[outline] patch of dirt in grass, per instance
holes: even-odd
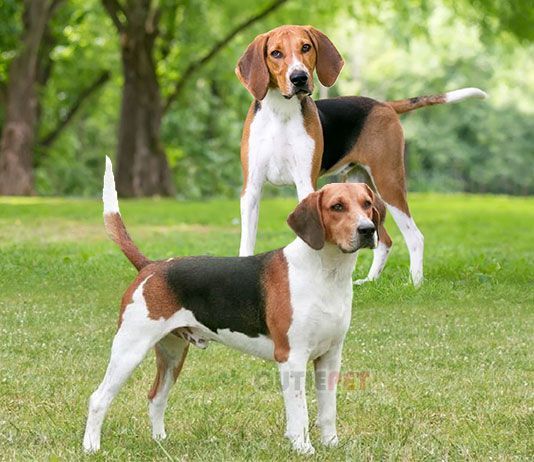
[[[80,223],[76,221],[56,220],[36,221],[31,227],[17,220],[10,223],[0,221],[0,246],[8,244],[19,244],[27,242],[39,243],[76,242],[81,240],[90,242],[108,240],[103,224]],[[235,234],[239,232],[239,227],[218,227],[202,225],[179,224],[171,226],[145,225],[127,226],[131,235],[140,238],[148,238],[153,235],[169,235],[181,233],[204,234],[223,231],[227,233]]]

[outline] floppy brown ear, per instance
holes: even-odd
[[[248,91],[253,95],[255,99],[261,101],[265,96],[267,92],[269,83],[269,73],[265,57],[268,34],[261,34],[255,38],[253,42],[248,46],[245,52],[238,61],[235,71],[238,78]]]
[[[308,27],[309,34],[316,49],[317,57],[316,69],[319,80],[324,86],[329,87],[335,83],[344,64],[344,61],[339,52],[327,36],[318,30],[312,27]]]
[[[325,242],[325,230],[320,209],[321,207],[322,192],[313,192],[300,202],[293,212],[288,217],[287,222],[294,232],[313,249],[318,250],[323,249]]]

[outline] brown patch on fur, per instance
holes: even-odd
[[[169,366],[168,362],[169,359],[157,344],[154,349],[156,354],[156,376],[152,386],[148,394],[148,399],[152,401],[157,394]],[[186,343],[182,354],[173,370],[173,380],[176,381],[182,369],[188,352],[189,344]]]
[[[179,362],[173,371],[173,376],[175,382],[182,370],[189,347],[189,343],[187,343],[184,350],[183,354]]]
[[[156,376],[153,384],[148,394],[148,399],[151,400],[155,397],[165,374],[167,366],[165,358],[159,347],[156,344],[155,348],[156,360]]]
[[[155,264],[150,264],[141,270],[134,280],[126,290],[122,298],[120,312],[119,311],[118,328],[121,324],[123,319],[124,312],[127,306],[132,303],[133,299],[133,295],[135,291],[144,280],[153,272],[155,268]]]
[[[149,264],[150,260],[143,255],[134,243],[128,233],[125,227],[120,214],[118,213],[109,213],[104,215],[104,221],[106,230],[111,239],[117,244],[118,244],[122,251],[138,271],[140,270]]]
[[[446,98],[444,94],[437,94],[439,95],[421,96],[400,100],[388,102],[386,103],[394,109],[397,114],[401,114],[430,105],[442,104],[446,103]]]
[[[410,216],[409,208],[407,204],[404,159],[404,139],[403,130],[397,113],[389,105],[381,104],[375,106],[369,114],[359,137],[353,149],[342,159],[329,170],[333,171],[337,170],[348,164],[360,164],[369,168],[377,190],[382,198],[389,204],[394,206]]]
[[[163,272],[169,262],[154,262],[143,268],[132,283],[127,289],[122,297],[120,314],[118,324],[120,328],[126,307],[132,303],[135,290],[146,280],[143,290],[143,296],[145,299],[149,317],[155,320],[162,318],[167,319],[182,307],[181,306],[174,295],[167,286]]]
[[[290,293],[287,262],[282,250],[276,252],[265,267],[263,275],[263,284],[265,292],[265,299],[266,321],[270,336],[274,344],[274,357],[277,362],[283,362],[287,361],[289,355],[290,349],[288,337],[288,332],[292,319],[292,308],[290,298]]]
[[[166,266],[166,261],[160,264],[158,269],[146,282],[143,289],[143,295],[145,299],[150,318],[156,320],[161,318],[168,319],[181,308],[180,304],[168,286],[164,276],[163,271]]]
[[[317,181],[319,177],[321,168],[321,163],[324,147],[324,141],[322,128],[317,108],[315,104],[311,98],[307,97],[302,100],[301,104],[304,123],[304,127],[309,136],[314,140],[315,144],[312,160],[311,176],[311,180],[313,188],[316,189],[317,185]]]
[[[243,195],[246,189],[248,178],[249,152],[249,148],[250,126],[253,120],[255,115],[258,102],[257,101],[253,101],[248,111],[247,116],[244,123],[241,141],[241,160],[243,179],[243,184],[242,188],[241,195]]]

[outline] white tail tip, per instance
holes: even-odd
[[[104,207],[104,214],[119,213],[119,207],[113,172],[112,165],[110,158],[106,155],[106,164],[103,185],[103,193],[102,195]]]
[[[446,103],[452,103],[461,101],[465,99],[471,98],[484,99],[488,97],[487,93],[477,88],[471,87],[452,91],[445,93]]]

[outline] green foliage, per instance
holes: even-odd
[[[534,189],[532,180],[524,173],[532,159],[534,72],[529,34],[532,29],[523,27],[533,9],[518,1],[487,0],[454,2],[446,0],[398,0],[350,2],[302,2],[290,0],[276,12],[235,37],[215,58],[191,77],[164,117],[161,136],[173,170],[179,197],[236,196],[241,186],[239,147],[242,125],[251,97],[234,76],[235,62],[255,35],[283,23],[312,24],[324,30],[341,50],[347,62],[339,81],[329,94],[360,94],[386,100],[439,92],[467,86],[479,86],[490,94],[489,101],[466,101],[458,105],[424,109],[402,117],[408,141],[408,170],[411,190],[487,191],[529,195]],[[37,190],[40,194],[98,195],[102,155],[115,152],[122,80],[118,35],[98,0],[71,0],[61,5],[50,25],[56,43],[51,52],[52,74],[41,94],[41,115],[38,139],[43,139],[62,119],[79,96],[101,71],[110,70],[112,79],[85,101],[72,122],[50,148],[37,144],[35,159]],[[159,0],[162,11],[155,58],[163,99],[168,97],[188,66],[206,54],[231,28],[262,9],[268,3],[204,0]],[[7,66],[17,51],[21,2],[0,0],[0,91],[6,76]]]
[[[341,16],[339,20],[345,27],[334,36],[348,62],[334,91],[339,94],[363,94],[382,100],[392,100],[427,94],[434,94],[463,87],[477,86],[490,94],[487,100],[468,100],[458,104],[426,108],[401,116],[407,139],[406,161],[410,191],[459,191],[528,194],[534,193],[534,181],[531,175],[524,175],[534,159],[532,147],[534,141],[533,124],[534,65],[530,57],[533,50],[532,46],[511,46],[506,42],[493,42],[490,46],[482,40],[479,28],[459,21],[454,12],[433,1],[432,10],[425,25],[427,33],[415,36],[403,46],[398,44],[397,32],[398,26],[391,11],[383,10],[383,18],[391,18],[378,26],[368,26],[360,21]],[[345,30],[357,31],[347,36]]]
[[[6,83],[9,64],[13,58],[17,53],[22,25],[21,21],[22,5],[20,1],[16,0],[0,0],[0,82]]]
[[[381,280],[355,288],[352,322],[344,345],[342,373],[369,371],[365,390],[343,384],[338,391],[339,448],[325,449],[319,445],[312,378],[307,384],[312,438],[318,452],[313,460],[528,460],[531,456],[532,417],[529,402],[532,379],[532,287],[534,254],[531,242],[534,214],[534,199],[463,195],[414,194],[411,198],[412,211],[425,236],[425,284],[417,291],[408,282],[408,253],[394,224],[386,223],[395,243]],[[121,294],[137,274],[104,232],[101,201],[36,198],[1,199],[0,204],[0,311],[2,315],[0,353],[0,452],[3,460],[82,460],[81,442],[89,397],[103,377],[116,325]],[[168,439],[159,444],[151,440],[146,395],[156,373],[151,352],[115,399],[103,428],[102,452],[90,459],[99,461],[150,460],[234,461],[247,460],[296,460],[283,436],[284,416],[276,366],[213,343],[206,350],[190,349],[183,371],[170,395],[166,419]],[[240,227],[231,221],[240,214],[237,200],[209,201],[142,200],[120,202],[122,214],[136,243],[151,258],[205,254],[236,255]],[[286,245],[293,237],[284,220],[296,201],[292,199],[266,200],[261,208],[259,251]],[[370,266],[372,251],[361,251],[355,276],[362,277]],[[514,223],[503,234],[503,222]]]

